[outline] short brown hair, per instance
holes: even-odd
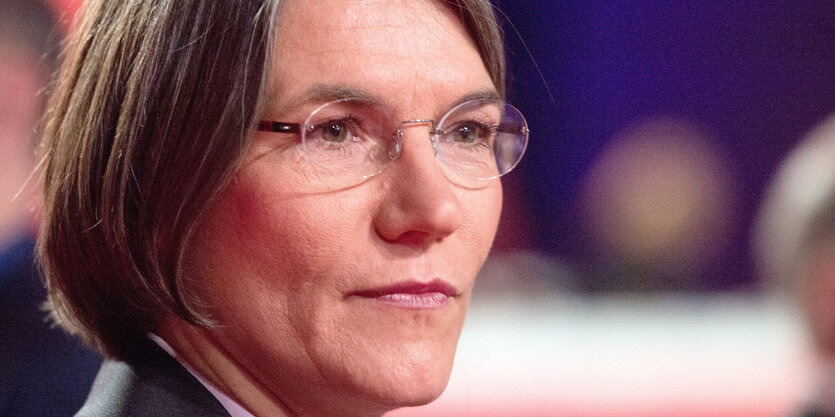
[[[49,289],[50,300],[59,323],[108,356],[121,357],[133,339],[153,329],[163,314],[169,310],[191,323],[207,327],[213,323],[205,305],[187,289],[194,287],[182,271],[182,260],[189,238],[204,209],[231,179],[251,141],[268,89],[278,0],[230,0],[122,1],[94,0],[87,5],[79,27],[71,42],[46,115],[43,144],[45,153],[44,170],[45,214],[38,249]],[[492,8],[488,0],[461,0],[447,2],[458,9],[462,23],[469,29],[498,91],[504,95],[504,48]]]

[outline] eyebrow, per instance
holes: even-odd
[[[300,95],[289,102],[286,108],[295,108],[307,104],[315,104],[351,98],[370,103],[371,104],[383,104],[383,99],[379,96],[357,88],[342,85],[320,84],[315,84]]]
[[[370,104],[381,105],[385,104],[385,100],[380,96],[362,89],[344,85],[320,84],[315,84],[288,104],[287,108],[295,108],[304,104],[317,103],[322,103],[350,98],[359,100]],[[480,90],[474,91],[459,98],[449,105],[448,108],[453,108],[465,102],[473,100],[487,100],[500,101],[502,100],[498,92],[493,89],[486,88]]]
[[[464,96],[460,98],[454,102],[449,106],[450,109],[455,107],[468,101],[477,100],[481,100],[502,101],[501,97],[496,90],[492,89],[482,89],[471,93]]]

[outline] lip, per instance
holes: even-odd
[[[400,307],[421,309],[432,308],[439,308],[446,304],[449,299],[456,296],[458,292],[454,286],[440,279],[436,279],[429,282],[406,281],[386,286],[360,290],[349,294],[349,296],[371,299],[384,303]]]

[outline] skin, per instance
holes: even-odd
[[[288,137],[260,131],[235,179],[213,204],[191,243],[185,267],[197,293],[209,304],[220,326],[212,330],[193,327],[170,315],[156,331],[199,373],[258,416],[380,415],[394,408],[427,403],[437,398],[446,386],[475,277],[493,242],[501,208],[501,185],[497,179],[476,190],[456,186],[444,176],[428,140],[427,126],[413,126],[405,130],[402,155],[382,173],[349,189],[315,193],[305,189],[303,176],[294,166]],[[303,100],[312,87],[319,85],[351,87],[380,98],[398,120],[441,117],[460,98],[478,91],[495,90],[473,42],[456,17],[439,2],[422,1],[284,0],[277,35],[272,97],[263,119],[301,123],[316,105]],[[455,293],[441,305],[430,308],[410,308],[352,294],[405,281],[428,282],[439,279],[455,287]]]

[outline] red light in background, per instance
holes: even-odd
[[[84,0],[48,0],[47,2],[53,9],[65,33],[69,31],[73,22],[75,15],[79,9],[83,1]]]

